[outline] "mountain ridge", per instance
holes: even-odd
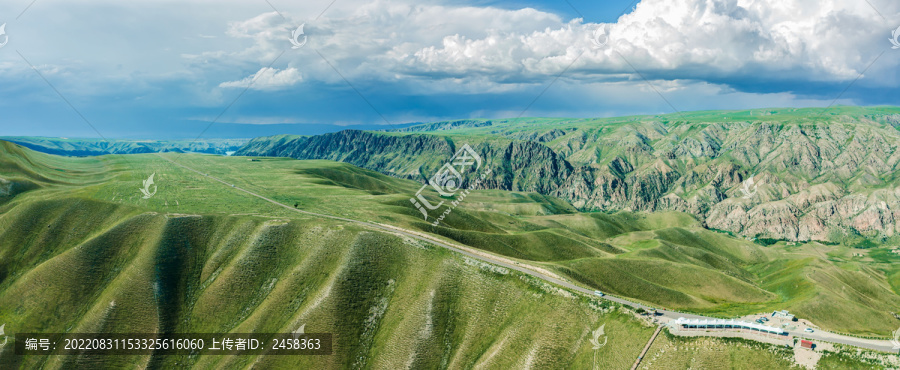
[[[245,145],[250,140],[246,139],[224,139],[184,140],[118,140],[53,138],[43,137],[0,137],[0,140],[11,142],[33,150],[48,154],[65,156],[82,157],[115,154],[141,154],[163,152],[192,152],[208,154],[223,155],[237,150]]]
[[[303,138],[257,138],[246,144],[236,155],[338,160],[397,177],[425,182],[462,144],[470,144],[492,169],[492,176],[478,183],[478,188],[517,191],[531,191],[562,198],[582,211],[683,211],[695,215],[709,227],[751,237],[791,240],[847,241],[864,237],[880,239],[892,238],[900,232],[900,193],[897,173],[900,160],[900,135],[895,127],[900,123],[900,109],[891,107],[870,108],[838,107],[835,113],[823,114],[817,110],[765,110],[761,117],[759,111],[690,112],[679,115],[632,117],[593,120],[545,119],[461,121],[415,126],[400,132],[347,131]],[[471,173],[464,180],[464,186],[474,183]]]

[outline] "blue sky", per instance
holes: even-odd
[[[832,103],[864,105],[900,105],[898,70],[900,49],[891,49],[892,31],[900,26],[900,2],[883,0],[644,0],[631,7],[632,1],[397,1],[315,0],[301,3],[283,0],[131,0],[36,0],[12,0],[0,4],[0,24],[6,23],[7,44],[0,48],[0,136],[15,135],[164,139],[193,138],[212,124],[203,137],[268,135],[281,130],[304,134],[306,128],[392,128],[406,123],[468,118],[513,118],[518,116],[595,117],[712,109],[827,106]],[[289,37],[303,23],[306,44],[294,50]]]

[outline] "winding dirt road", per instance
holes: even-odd
[[[242,188],[216,177],[181,164],[160,155],[159,156],[174,165],[196,173],[234,189],[248,194],[289,210],[307,215],[343,221],[430,243],[447,249],[471,258],[517,271],[543,280],[570,290],[600,298],[594,295],[594,290],[588,289],[546,274],[535,268],[518,263],[510,263],[508,259],[493,255],[484,251],[473,252],[470,248],[449,243],[421,233],[396,227],[381,225],[376,223],[323,214],[301,210],[276,201],[251,191]],[[788,332],[788,334],[798,338],[803,338],[847,345],[874,350],[893,353],[898,353],[890,341],[865,339],[820,331],[808,333],[797,330]],[[682,317],[689,319],[717,319],[717,318],[657,309],[661,316],[667,320],[672,320]],[[637,309],[641,308],[648,311],[655,308],[606,294],[601,298]]]

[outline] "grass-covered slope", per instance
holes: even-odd
[[[897,323],[891,312],[898,312],[897,268],[888,247],[872,248],[873,258],[853,257],[861,251],[838,245],[809,244],[792,247],[782,242],[768,247],[705,229],[693,216],[676,212],[640,213],[580,213],[564,201],[539,194],[490,190],[472,192],[439,226],[432,226],[408,201],[422,185],[331,161],[300,161],[278,158],[243,158],[172,154],[168,157],[232,183],[299,209],[392,225],[417,230],[516,260],[540,266],[587,286],[665,308],[728,317],[787,308],[827,329],[866,335],[889,335]],[[294,218],[294,213],[243,194],[203,176],[174,166],[157,156],[128,156],[134,167],[130,167],[116,156],[107,160],[107,167],[122,168],[119,179],[72,190],[67,193],[162,213]],[[160,192],[149,200],[141,199],[141,181],[154,172]],[[866,301],[850,293],[856,291],[866,292]],[[438,200],[437,193],[428,190],[426,196]],[[687,279],[695,274],[703,279]]]
[[[252,197],[153,155],[75,159],[47,156],[6,144],[0,157],[0,178],[34,182],[37,187],[11,195],[0,207],[0,323],[6,323],[6,334],[29,331],[289,332],[306,323],[306,332],[323,331],[338,335],[334,357],[177,358],[134,357],[22,359],[0,355],[4,366],[67,368],[84,363],[112,366],[123,363],[169,368],[176,362],[209,366],[265,364],[277,367],[399,367],[413,364],[425,367],[521,367],[525,366],[622,368],[630,365],[652,331],[623,314],[602,311],[589,298],[574,296],[528,277],[479,263],[431,246],[352,224],[301,215]],[[550,270],[581,284],[664,307],[727,316],[787,308],[827,329],[885,335],[895,323],[890,311],[897,306],[895,254],[876,247],[865,257],[852,256],[846,247],[817,245],[789,246],[782,243],[766,247],[704,229],[692,216],[681,213],[581,213],[558,199],[529,192],[475,191],[437,228],[425,222],[407,201],[421,185],[335,162],[234,158],[194,155],[168,155],[173,160],[300,209],[383,223],[421,231]],[[591,350],[586,336],[605,322],[610,344],[598,351]],[[140,198],[141,181],[154,172],[159,191],[151,200]]]
[[[729,317],[786,308],[826,329],[865,335],[889,335],[898,322],[892,315],[900,304],[897,286],[899,273],[889,246],[872,248],[873,258],[853,256],[865,251],[844,246],[813,243],[791,246],[783,242],[767,246],[706,229],[692,215],[676,212],[636,213],[581,213],[560,199],[537,194],[490,190],[474,191],[435,228],[408,201],[422,185],[335,162],[261,158],[257,161],[206,156],[181,157],[185,163],[292,206],[307,210],[400,226],[434,235],[517,260],[545,267],[584,285],[665,308]],[[178,178],[178,188],[166,187],[166,192],[149,201],[170,210],[203,208],[208,212],[253,214],[255,205],[234,199],[234,207],[223,207],[215,194],[220,185],[204,185],[200,176],[165,167],[165,161],[151,162],[165,178]],[[120,190],[105,186],[101,192],[110,194]],[[433,200],[440,197],[430,189],[425,194]]]
[[[44,213],[61,205],[57,202],[43,202],[4,213],[0,249],[7,273],[0,283],[0,317],[8,332],[287,332],[305,324],[307,332],[336,332],[333,356],[185,357],[12,358],[6,357],[7,365],[54,368],[148,364],[152,367],[171,368],[175,363],[201,366],[258,366],[336,368],[367,367],[469,367],[480,364],[506,368],[531,365],[590,367],[594,357],[586,338],[590,330],[605,323],[612,336],[609,345],[596,355],[604,360],[603,368],[621,368],[632,362],[651,330],[624,316],[600,311],[585,298],[574,297],[530,278],[452,255],[442,250],[385,234],[319,220],[286,220],[249,217],[181,216],[137,212],[84,199],[75,212]],[[52,227],[28,227],[31,218]],[[71,231],[71,236],[59,237],[60,230]],[[85,216],[96,218],[97,223],[85,223]]]
[[[8,335],[23,332],[288,332],[304,324],[307,332],[335,332],[335,348],[333,356],[162,357],[158,356],[56,357],[12,357],[11,347],[0,349],[1,368],[241,367],[284,368],[491,368],[558,367],[619,369],[630,366],[653,331],[626,310],[553,287],[534,278],[472,260],[433,246],[353,224],[301,215],[251,197],[152,155],[76,159],[48,156],[3,143],[0,178],[31,182],[36,186],[8,196],[0,208],[0,318]],[[781,291],[777,285],[801,280],[808,258],[800,258],[784,267],[761,269],[769,261],[766,252],[751,244],[700,229],[692,217],[678,213],[638,214],[580,214],[560,200],[531,193],[475,191],[457,213],[480,220],[435,230],[397,203],[417,190],[417,184],[334,162],[231,158],[191,155],[172,157],[182,163],[307,210],[397,225],[451,237],[450,229],[468,233],[472,247],[490,250],[491,239],[529,254],[528,258],[511,257],[559,271],[580,282],[621,294],[629,293],[628,269],[643,268],[642,279],[658,273],[653,266],[695,270],[709,277],[708,282],[649,279],[636,282],[646,290],[669,289],[671,297],[685,297],[698,308],[730,301],[719,309],[750,300],[791,297],[802,304],[808,296]],[[729,366],[742,367],[746,357],[765,348],[737,348],[727,341],[711,340],[712,345],[735,354]],[[137,190],[147,173],[155,173],[159,190],[155,197],[143,200]],[[595,351],[588,340],[590,332],[605,324],[608,344]],[[771,368],[789,368],[791,363],[777,357],[754,357]],[[619,273],[605,278],[597,267],[606,264]],[[707,294],[697,284],[711,284],[724,288]],[[654,297],[637,294],[633,298],[654,302]],[[690,342],[678,342],[676,348],[690,349]],[[859,325],[876,325],[880,318]],[[879,253],[879,261],[892,258]]]
[[[473,367],[512,368],[532,366],[622,368],[632,363],[653,330],[612,306],[569,293],[530,277],[462,257],[430,245],[341,222],[291,215],[284,217],[262,215],[275,207],[253,202],[257,215],[240,215],[213,211],[203,214],[154,212],[160,203],[148,202],[136,207],[138,200],[120,196],[116,202],[94,198],[120,186],[133,187],[131,180],[119,182],[112,177],[100,184],[95,182],[107,168],[119,167],[113,159],[85,163],[81,160],[46,157],[8,145],[1,157],[5,162],[30,163],[38,169],[16,175],[8,166],[0,172],[6,178],[47,178],[43,171],[81,165],[99,172],[66,178],[65,185],[54,185],[48,180],[33,180],[42,186],[19,194],[0,207],[0,318],[8,335],[27,332],[289,332],[304,324],[307,332],[335,332],[333,356],[187,356],[13,357],[11,345],[0,350],[0,367],[7,368],[235,367],[292,368],[328,368]],[[589,332],[604,324],[611,336],[605,348],[594,351],[587,340]],[[230,198],[242,196],[224,189],[217,205],[228,210]],[[131,158],[133,163],[152,170],[157,157]],[[319,185],[340,191],[344,186]],[[162,176],[167,182],[177,176]]]
[[[857,242],[864,237],[883,239],[894,237],[900,229],[893,215],[900,207],[897,170],[900,163],[900,107],[833,107],[829,109],[761,109],[745,111],[714,111],[598,119],[467,120],[420,125],[389,133],[349,131],[310,137],[288,137],[258,138],[243,148],[238,154],[342,161],[393,176],[422,181],[430,177],[464,144],[472,145],[493,173],[479,184],[479,188],[536,192],[565,199],[581,211],[679,211],[693,214],[710,227],[752,237],[807,241]]]

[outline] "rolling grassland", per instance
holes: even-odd
[[[468,143],[482,158],[491,175],[477,184],[476,188],[539,193],[565,200],[581,211],[676,211],[692,214],[706,226],[746,237],[798,241],[842,242],[847,244],[900,242],[900,182],[896,176],[900,167],[900,110],[896,107],[834,107],[826,112],[815,108],[684,112],[662,115],[575,119],[565,118],[527,118],[504,120],[467,120],[431,123],[388,132],[346,131],[309,137],[281,136],[256,138],[238,151],[239,155],[338,160],[395,177],[425,182],[456,151]],[[475,178],[468,177],[466,187],[473,186]]]
[[[629,311],[609,302],[574,294],[525,275],[473,260],[425,243],[353,224],[298,214],[248,196],[173,165],[155,155],[60,158],[0,142],[0,174],[4,192],[0,198],[0,320],[9,336],[19,332],[233,332],[292,332],[304,324],[306,333],[335,333],[333,356],[12,356],[11,346],[0,349],[0,367],[5,368],[315,368],[587,368],[618,369],[630,367],[654,329]],[[754,303],[763,308],[791,301],[801,307],[826,290],[805,279],[833,279],[835,297],[849,289],[862,296],[880,294],[896,300],[887,282],[854,281],[856,274],[875,274],[894,254],[878,255],[882,262],[856,261],[859,272],[806,256],[806,247],[793,247],[797,257],[775,265],[777,250],[703,229],[691,216],[679,213],[580,213],[556,199],[532,193],[477,191],[438,228],[426,223],[407,200],[418,185],[336,162],[233,158],[171,154],[173,158],[302,209],[407,227],[549,269],[579,282],[635,299],[700,311],[737,312]],[[736,368],[752,356],[774,368],[790,368],[792,363],[760,355],[769,348],[736,348],[726,340],[709,339],[714,345],[741,355],[720,358]],[[850,322],[863,330],[879,331],[880,318],[868,313],[882,308],[840,301],[869,322]],[[141,198],[141,182],[154,172],[158,191],[149,199]],[[590,342],[591,332],[604,324],[607,343],[595,351]],[[809,318],[828,325],[828,315]],[[843,258],[834,245],[831,260]],[[654,288],[658,296],[643,293]]]

